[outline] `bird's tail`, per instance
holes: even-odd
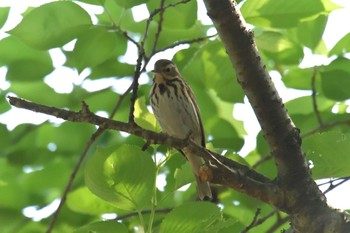
[[[185,149],[182,152],[188,160],[192,168],[194,175],[196,179],[198,195],[198,197],[202,200],[206,197],[210,198],[211,199],[212,198],[212,194],[209,182],[205,181],[203,181],[200,179],[199,172],[200,168],[203,163],[203,159],[198,156],[191,153]]]

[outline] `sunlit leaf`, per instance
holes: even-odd
[[[311,96],[305,96],[303,97],[297,98],[287,102],[286,104],[286,108],[287,108],[289,113],[292,114],[303,114],[305,115],[314,113],[313,105],[312,101],[313,101]],[[321,112],[327,110],[331,110],[334,105],[334,102],[327,99],[322,96],[318,96],[317,95],[316,100],[318,104],[318,110]]]
[[[299,24],[297,28],[297,32],[298,40],[303,44],[310,48],[310,49],[315,50],[322,39],[322,36],[324,32],[328,19],[328,15],[320,15],[315,19],[311,19],[303,22]],[[304,33],[307,32],[309,33]]]
[[[302,46],[289,38],[285,35],[280,32],[270,31],[256,31],[255,36],[256,43],[259,49],[261,50],[269,57],[280,63],[291,64],[298,64],[303,56],[303,51]]]
[[[130,77],[134,74],[135,66],[124,63],[121,63],[117,61],[118,60],[112,58],[112,59],[106,61],[92,68],[91,73],[87,78],[91,79],[95,79],[109,77],[121,77],[130,76]]]
[[[245,18],[247,22],[256,26],[289,28],[290,27],[297,26],[300,21],[305,18],[325,12],[325,8],[321,1],[317,0],[302,1],[304,0],[288,1],[288,2],[276,0],[250,0],[245,2],[241,8],[242,13]]]
[[[77,68],[80,71],[87,67],[94,67],[103,63],[110,59],[115,58],[125,53],[126,49],[126,38],[118,34],[112,32],[108,32],[105,28],[99,27],[93,27],[83,33],[79,36],[74,48],[73,53],[73,57]]]
[[[113,152],[106,150],[99,149],[89,160],[85,172],[85,178],[88,188],[97,196],[111,203],[120,209],[131,210],[140,210],[150,205],[153,189],[155,177],[155,166],[151,158],[148,153],[144,152],[139,148],[134,146],[124,144],[119,147]]]
[[[8,71],[6,76],[7,80],[29,81],[38,80],[42,80],[44,77],[46,75],[53,70],[52,62],[48,52],[35,50],[21,42],[20,40],[12,36],[10,36],[1,40],[0,41],[0,66],[7,65]]]
[[[0,10],[0,30],[6,22],[6,20],[7,20],[10,9],[10,7],[1,7]]]
[[[212,136],[213,138],[211,141],[215,147],[220,148],[229,148],[233,149],[237,152],[243,145],[243,141],[238,135],[236,131],[232,125],[227,121],[223,119],[218,118],[214,118],[209,122],[209,129],[208,134]]]
[[[349,33],[344,36],[344,37],[339,40],[329,52],[329,56],[334,55],[340,55],[344,53],[346,53],[350,51],[350,33]]]
[[[94,195],[89,191],[87,187],[83,187],[69,193],[66,204],[67,203],[68,207],[74,211],[79,213],[83,213],[91,215],[98,214],[110,213],[114,213],[116,212],[116,208],[109,203],[101,199]]]
[[[86,11],[78,5],[69,1],[59,1],[45,4],[39,7],[34,9],[27,14],[26,14],[21,23],[14,28],[9,33],[16,36],[33,48],[44,50],[57,47],[62,46],[78,36],[81,33],[86,30],[91,26],[91,21],[90,17]]]
[[[225,220],[221,215],[220,209],[215,205],[211,203],[207,202],[196,202],[194,203],[188,203],[184,205],[178,207],[172,210],[165,218],[162,223],[160,228],[160,232],[173,233],[177,232],[188,233],[211,232],[219,232],[219,231],[234,224],[235,220]]]
[[[327,66],[320,72],[321,78],[321,85],[323,92],[325,96],[331,99],[338,100],[344,100],[350,98],[350,60],[345,58],[338,58],[331,63]]]
[[[312,81],[312,76],[316,74],[313,73],[315,72],[313,68],[308,68],[302,69],[299,67],[292,67],[288,69],[287,69],[285,74],[284,74],[282,78],[286,86],[291,88],[305,90],[311,90],[312,88],[312,84],[311,79]],[[316,79],[316,84],[320,85],[319,84],[319,79]]]
[[[163,25],[161,25],[165,28],[168,28],[173,30],[176,29],[184,29],[189,28],[193,26],[197,20],[197,1],[190,1],[185,4],[179,4],[179,5],[175,7],[171,7],[164,11],[163,18]],[[154,9],[156,9],[160,7],[160,2],[158,1],[148,1],[147,6],[151,13]],[[165,6],[168,4],[173,4],[179,1],[175,0],[167,0],[169,1],[165,1]],[[177,19],[175,24],[173,19]]]
[[[312,161],[313,167],[311,170],[312,176],[316,179],[331,177],[345,177],[350,175],[350,157],[347,155],[350,150],[350,134],[344,134],[340,132],[326,132],[319,134],[315,134],[306,138],[303,142],[303,148],[307,155],[307,159]]]
[[[135,118],[135,122],[142,127],[151,130],[156,131],[160,131],[160,128],[158,124],[157,123],[155,116],[149,112],[145,103],[145,99],[144,97],[142,98],[138,98],[135,103],[135,110],[134,114]]]

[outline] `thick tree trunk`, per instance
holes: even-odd
[[[278,209],[290,214],[292,222],[292,226],[289,232],[316,233],[343,233],[350,232],[349,216],[328,206],[325,197],[319,189],[311,177],[307,162],[301,149],[301,140],[299,135],[299,131],[294,125],[288,114],[286,109],[274,86],[256,47],[252,32],[246,29],[241,16],[236,7],[235,3],[229,0],[204,0],[207,9],[208,15],[212,20],[216,28],[234,68],[236,71],[238,81],[249,100],[253,108],[261,126],[266,140],[269,146],[278,171],[278,176],[276,182],[280,194],[278,200],[263,200]],[[270,197],[276,199],[276,195]]]

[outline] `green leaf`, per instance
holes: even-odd
[[[18,230],[18,226],[24,225],[22,224],[27,221],[27,219],[22,213],[20,210],[13,210],[5,208],[1,207],[3,208],[0,208],[0,221],[1,231],[5,233],[11,232],[12,230],[17,228]]]
[[[104,5],[104,11],[102,14],[96,15],[98,19],[99,23],[107,25],[112,25],[110,24],[118,25],[122,30],[135,32],[134,29],[138,27],[137,32],[141,33],[144,29],[144,27],[139,27],[139,23],[134,22],[133,14],[130,8],[126,9],[119,5],[116,0],[105,0]]]
[[[232,225],[235,221],[231,220],[227,221],[221,216],[221,212],[219,208],[215,205],[211,203],[207,202],[196,202],[192,203],[188,203],[175,208],[165,217],[160,227],[160,233],[179,233],[177,232],[185,233],[191,233],[214,232],[218,232],[223,229]]]
[[[90,27],[92,22],[88,13],[78,5],[69,1],[59,1],[45,4],[39,7],[34,9],[24,16],[23,20],[13,29],[9,33],[16,36],[30,46],[37,49],[44,50],[57,47],[62,46],[75,38]]]
[[[120,96],[111,89],[113,88],[107,88],[94,92],[90,93],[86,98],[84,98],[86,103],[89,105],[90,110],[94,112],[99,111],[104,111],[111,112],[114,106],[115,106],[115,102],[118,98]],[[112,79],[111,81],[112,83],[116,80]],[[107,100],[112,100],[110,101],[105,101]],[[120,112],[121,108],[119,108]]]
[[[88,161],[85,172],[85,177],[86,183],[91,192],[114,205],[118,208],[128,210],[141,210],[150,205],[151,201],[156,173],[155,165],[149,154],[134,146],[124,144],[120,146],[112,153],[108,150],[99,149]]]
[[[149,112],[145,103],[145,97],[141,97],[137,99],[135,103],[135,110],[134,112],[135,122],[142,127],[153,131],[161,131],[160,128],[160,127],[157,123],[155,116]]]
[[[69,178],[71,167],[68,161],[62,159],[58,159],[44,165],[46,166],[41,170],[36,171],[25,175],[22,180],[21,184],[24,189],[28,192],[37,193],[40,198],[40,204],[45,203],[49,203],[56,198],[60,196],[60,191],[65,187],[67,182]]]
[[[339,100],[344,100],[349,98],[350,68],[350,60],[344,57],[339,57],[332,61],[329,65],[321,67],[320,71],[321,81],[321,89],[324,95],[330,99]]]
[[[56,146],[58,151],[66,151],[64,152],[70,151],[74,152],[82,149],[88,140],[90,136],[94,131],[94,127],[90,125],[82,124],[78,124],[70,122],[64,122],[58,127],[51,124],[46,124],[41,126],[38,132],[37,138],[37,142],[36,146],[43,148],[46,148],[49,143],[54,143]],[[67,142],[67,135],[69,135],[69,139]]]
[[[94,67],[103,63],[110,59],[118,57],[126,52],[126,45],[127,43],[126,38],[118,34],[107,31],[107,29],[100,27],[94,27],[80,34],[74,48],[73,53],[73,58],[76,66],[80,72],[87,67]]]
[[[345,100],[350,98],[350,60],[343,58],[338,58],[330,64],[324,68],[324,70],[320,72],[321,78],[321,84],[322,90],[325,96],[331,99],[338,100],[338,101]]]
[[[314,178],[317,179],[335,177],[344,177],[350,175],[350,158],[348,155],[350,151],[350,134],[346,134],[339,132],[326,132],[321,134],[315,134],[308,137],[303,140],[303,148],[307,155],[307,158],[312,161],[313,167],[311,171]]]
[[[0,195],[0,202],[2,208],[14,209],[21,209],[30,204],[30,195],[25,189],[19,182],[23,177],[23,170],[18,167],[13,166],[4,158],[0,158],[0,186],[1,190]]]
[[[183,50],[177,53],[174,60],[185,79],[190,81],[189,82],[194,89],[196,89],[195,85],[202,91],[203,85],[208,89],[213,89],[221,100],[229,102],[243,102],[243,92],[236,80],[235,72],[220,41],[216,40],[214,41],[208,41],[203,45],[198,48],[194,46],[186,50]]]
[[[303,114],[305,115],[314,113],[313,105],[311,96],[303,96],[305,97],[300,97],[287,102],[286,105],[287,110],[288,108],[288,113],[293,114]],[[334,105],[334,101],[330,101],[330,100],[322,96],[316,96],[316,100],[318,105],[318,109],[320,112],[325,111],[330,111]]]
[[[288,68],[282,78],[284,83],[287,87],[296,89],[305,90],[311,90],[312,86],[312,81],[311,83],[313,72],[314,72],[314,68],[309,68],[301,69],[300,67],[296,66],[294,67]],[[320,79],[316,79],[316,80],[316,84],[320,82],[317,82]]]
[[[0,30],[6,22],[7,20],[10,9],[10,7],[1,7],[0,10]]]
[[[135,68],[135,66],[124,63],[120,63],[115,59],[109,59],[111,60],[107,60],[101,64],[94,67],[92,67],[91,74],[86,78],[92,79],[96,79],[110,77],[118,77],[133,76]]]
[[[127,9],[132,7],[135,6],[139,5],[143,3],[146,3],[150,0],[114,0],[118,5],[122,7],[127,8]]]
[[[22,82],[16,81],[17,82],[12,82],[10,88],[6,91],[13,92],[20,97],[27,99],[31,101],[52,106],[59,107],[72,107],[72,106],[76,107],[80,105],[80,100],[79,96],[75,96],[71,94],[59,94],[57,93],[45,83],[41,81],[26,82]]]
[[[22,61],[18,61],[14,62],[8,66],[8,71],[6,75],[7,80],[15,80],[28,81],[32,81],[37,79],[41,80],[53,70],[52,66],[48,64],[44,64],[41,62],[37,60],[20,60]]]
[[[314,19],[315,18],[309,19],[311,20],[304,21],[298,25],[297,29],[297,33],[298,39],[300,42],[308,47],[313,51],[316,49],[322,39],[322,36],[324,32],[328,19],[328,15],[319,15],[318,17]]]
[[[126,226],[125,225],[114,220],[110,220],[108,221],[104,221],[92,223],[79,228],[72,232],[75,233],[116,233],[114,232],[123,233],[127,233],[129,232]]]
[[[173,30],[176,29],[186,29],[190,28],[196,23],[197,19],[197,1],[190,1],[185,4],[180,4],[175,7],[171,7],[167,8],[164,12],[163,18],[163,22],[162,27],[164,28],[168,28]],[[146,4],[150,12],[160,7],[160,2],[158,1],[150,1]],[[175,0],[167,0],[169,1],[165,1],[165,5],[170,4],[176,3],[179,1]],[[158,17],[159,13],[155,19],[156,21],[160,20],[158,19]],[[176,21],[173,20],[176,19]]]
[[[196,39],[194,38],[202,37],[206,36],[206,33],[209,27],[201,24],[197,21],[192,27],[185,29],[181,29],[163,28],[161,33],[158,39],[158,44],[157,42],[156,50],[161,49],[168,46],[180,41],[189,40]],[[158,30],[158,23],[152,21],[149,26],[148,36],[145,45],[145,49],[146,53],[150,53],[153,48],[156,33]],[[145,21],[142,21],[142,24],[145,24]],[[143,30],[144,26],[141,26],[142,30]]]
[[[206,81],[207,87],[214,89],[217,95],[221,100],[226,101],[231,103],[236,102],[243,102],[244,94],[242,88],[238,85],[236,75],[231,63],[227,56],[226,50],[224,48],[221,42],[217,40],[213,41],[209,41],[206,45],[202,47],[202,55],[201,57],[205,71],[206,75]]]
[[[109,203],[102,200],[96,196],[91,193],[86,186],[79,188],[68,194],[67,201],[67,206],[72,210],[76,212],[85,214],[94,215],[98,215],[106,213],[113,213],[117,212],[117,209]]]
[[[336,55],[340,55],[346,53],[350,51],[350,32],[343,37],[343,38],[339,40],[329,52],[329,56]]]
[[[267,27],[289,28],[292,27],[297,26],[302,19],[325,12],[325,8],[320,0],[310,0],[306,1],[302,0],[289,1],[271,0],[249,0],[244,2],[243,6],[240,9],[244,17],[247,22],[256,26]]]
[[[195,177],[194,177],[192,169],[189,163],[187,162],[186,161],[181,167],[176,169],[174,173],[175,182],[174,189],[175,190],[176,190],[187,184],[194,182]]]
[[[82,2],[94,5],[103,6],[103,5],[105,2],[105,0],[79,0],[79,2]]]
[[[0,114],[5,112],[11,109],[11,107],[9,103],[7,102],[6,95],[5,93],[1,93],[0,96]]]
[[[230,148],[236,151],[238,151],[243,145],[243,140],[238,136],[237,132],[233,126],[227,121],[223,119],[217,118],[213,118],[208,122],[207,123],[207,127],[205,128],[209,129],[207,133],[213,137],[211,141],[215,147],[220,148]]]
[[[51,58],[48,52],[44,51],[38,51],[29,47],[13,36],[10,36],[0,40],[0,66],[7,66],[8,71],[6,76],[7,80],[13,81],[16,80],[21,81],[25,81],[42,80],[44,76],[51,72],[53,69]]]
[[[299,62],[303,56],[303,49],[301,45],[293,41],[285,35],[280,32],[272,31],[259,31],[257,30],[255,34],[255,38],[257,46],[261,50],[269,57],[273,59],[278,63],[291,64],[299,64]]]

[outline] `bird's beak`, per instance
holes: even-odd
[[[151,70],[151,72],[156,74],[161,72],[156,70]]]

